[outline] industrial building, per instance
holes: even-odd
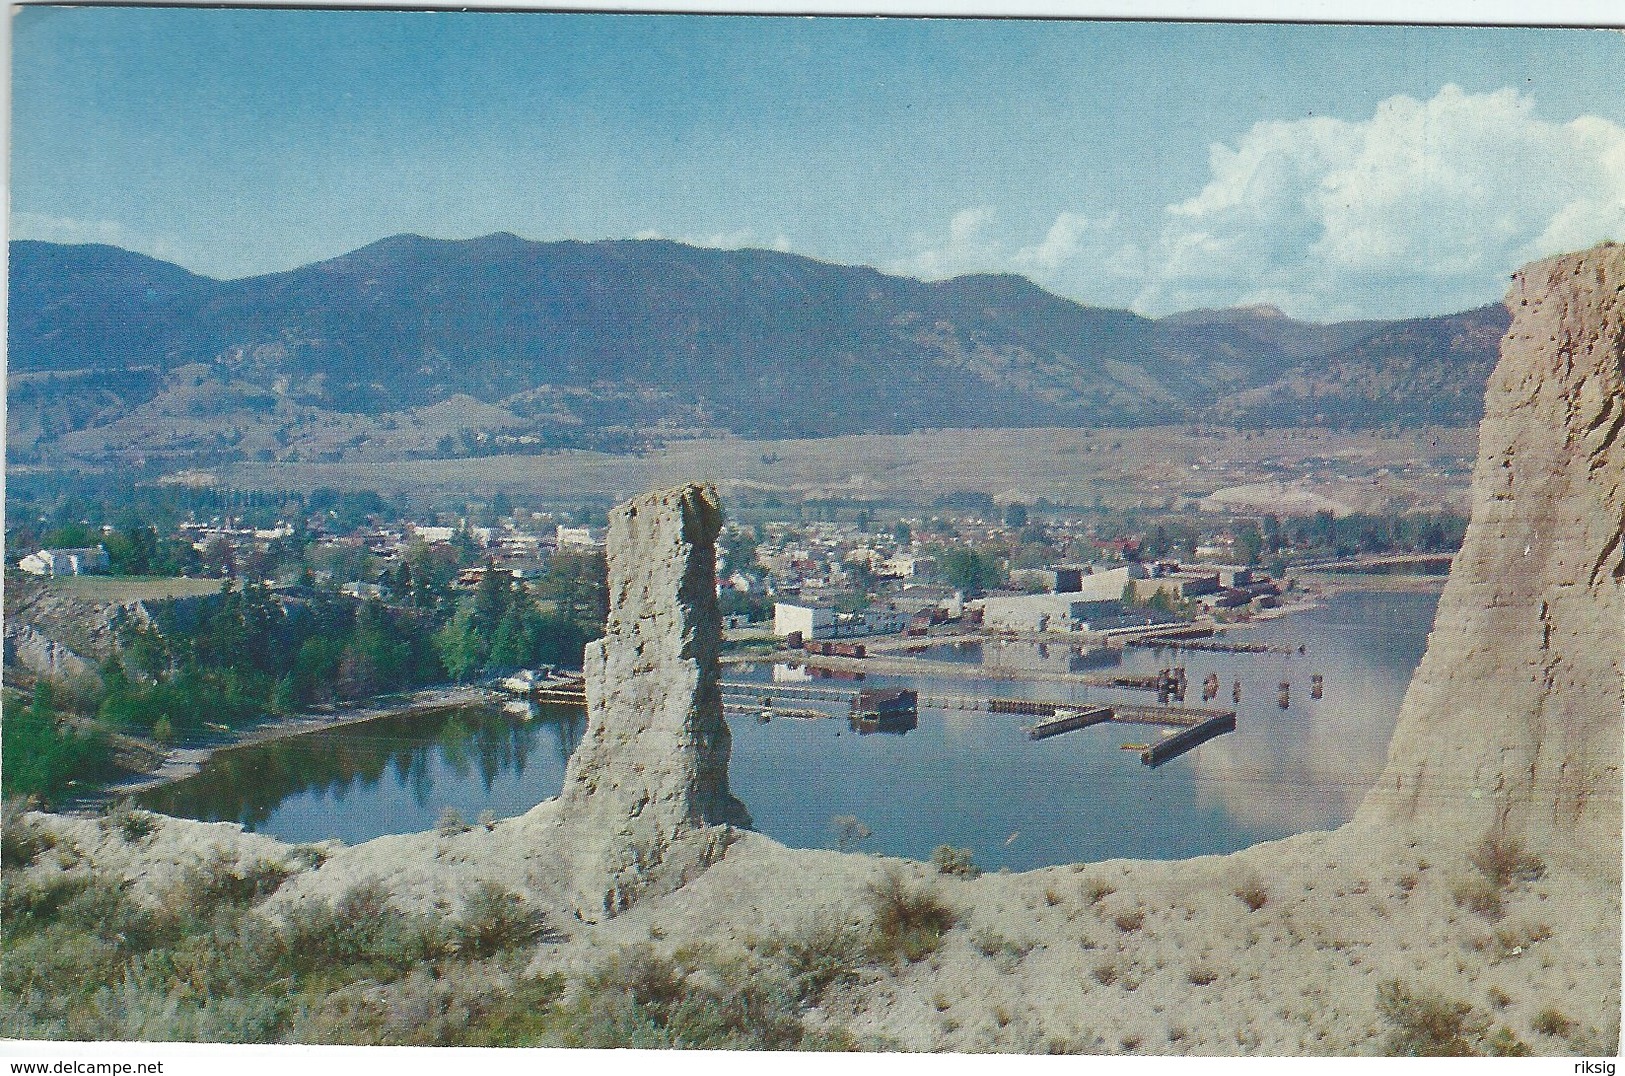
[[[774,602],[774,635],[785,638],[797,632],[805,640],[830,637],[836,622],[835,610],[827,606],[781,602]]]
[[[1077,593],[1053,593],[1047,594],[988,597],[983,604],[983,623],[989,630],[1019,632],[1058,632],[1100,630],[1103,626],[1115,626],[1124,614],[1120,597],[1094,598]]]

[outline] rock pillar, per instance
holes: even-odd
[[[676,889],[725,850],[732,827],[750,827],[749,814],[727,788],[731,736],[722,711],[718,661],[721,635],[715,576],[716,540],[721,524],[721,508],[714,488],[689,485],[640,496],[612,510],[607,542],[609,606],[605,637],[587,646],[585,661],[588,713],[584,736],[568,765],[558,810],[571,860],[570,891],[579,915],[588,919],[615,915],[644,891]]]
[[[1405,824],[1421,834],[1472,848],[1488,834],[1517,840],[1547,859],[1620,876],[1623,653],[1625,646],[1625,333],[1625,246],[1605,244],[1586,252],[1534,263],[1516,275],[1507,302],[1513,318],[1487,392],[1472,490],[1472,518],[1440,602],[1427,652],[1407,692],[1385,771],[1358,813],[1362,822]]]

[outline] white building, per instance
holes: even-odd
[[[833,632],[836,620],[835,611],[827,606],[774,602],[774,635],[784,637],[799,631],[805,640],[827,637]]]
[[[862,630],[867,634],[875,635],[882,634],[901,634],[909,625],[912,618],[909,613],[897,610],[878,610],[870,609],[862,614]]]
[[[561,549],[569,547],[584,548],[596,548],[600,543],[593,535],[591,528],[583,526],[579,527],[561,525],[556,525],[556,545]]]
[[[1113,625],[1122,617],[1121,590],[1119,586],[1119,595],[1111,598],[1092,598],[1076,593],[1045,594],[991,597],[984,600],[983,609],[984,626],[992,630],[1019,632],[1057,632],[1099,630],[1103,626]]]
[[[1146,571],[1141,565],[1131,564],[1104,570],[1096,569],[1082,575],[1073,596],[1091,601],[1121,600],[1131,581],[1146,576]]]
[[[1182,571],[1138,580],[1134,584],[1134,598],[1139,601],[1146,601],[1160,593],[1174,600],[1181,600],[1216,593],[1221,589],[1218,572]]]
[[[428,526],[414,525],[412,529],[416,537],[427,543],[450,543],[456,532],[456,528],[448,526]]]
[[[910,578],[918,574],[923,574],[936,566],[933,558],[904,553],[899,553],[887,559],[880,564],[878,574],[895,578]]]
[[[19,563],[20,571],[39,576],[71,576],[107,570],[111,564],[104,546],[90,548],[43,550],[23,557]]]

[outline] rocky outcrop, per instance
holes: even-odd
[[[1623,662],[1625,632],[1625,246],[1606,244],[1586,252],[1535,263],[1516,275],[1507,302],[1514,317],[1487,392],[1474,480],[1472,519],[1442,597],[1427,651],[1407,693],[1384,773],[1359,811],[1358,823],[1400,823],[1432,838],[1472,846],[1488,835],[1519,840],[1547,859],[1620,877]]]
[[[4,629],[4,664],[8,666],[17,665],[39,676],[70,679],[96,674],[97,666],[67,646],[52,639],[32,626],[8,621]]]
[[[97,674],[101,664],[119,651],[124,633],[129,628],[157,631],[165,635],[192,633],[219,600],[217,595],[132,600],[123,602],[103,601],[82,597],[37,580],[21,577],[7,596],[4,621],[5,661],[43,676],[71,678]]]
[[[588,919],[617,914],[643,891],[676,889],[725,850],[733,827],[749,827],[749,814],[727,787],[731,737],[723,716],[719,678],[720,622],[715,579],[715,543],[723,516],[714,488],[689,485],[638,497],[611,512],[607,549],[610,605],[604,638],[588,646],[585,658],[588,711],[585,735],[570,761],[556,810],[570,862],[568,886],[578,914]]]

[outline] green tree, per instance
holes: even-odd
[[[30,705],[25,706],[19,694],[7,690],[0,706],[0,738],[5,744],[0,756],[0,793],[6,797],[35,795],[52,796],[68,788],[71,781],[95,780],[110,772],[110,752],[105,736],[96,730],[78,731],[69,726],[51,706],[51,687],[41,680]]]
[[[526,666],[534,649],[524,618],[517,607],[511,605],[503,615],[493,636],[488,662],[489,666],[498,669],[512,669]]]
[[[1264,536],[1256,522],[1247,519],[1236,528],[1237,547],[1246,565],[1257,565],[1260,561],[1264,543]]]
[[[473,626],[477,633],[488,640],[494,637],[497,628],[513,601],[514,593],[513,588],[514,580],[512,574],[504,569],[497,569],[489,559],[475,591],[473,605]]]
[[[949,585],[969,595],[984,590],[997,584],[1000,577],[997,560],[990,554],[967,547],[956,547],[946,551],[941,560],[941,570]]]
[[[461,682],[483,665],[479,638],[474,626],[473,612],[471,606],[465,605],[435,633],[434,639],[440,662],[452,678]]]

